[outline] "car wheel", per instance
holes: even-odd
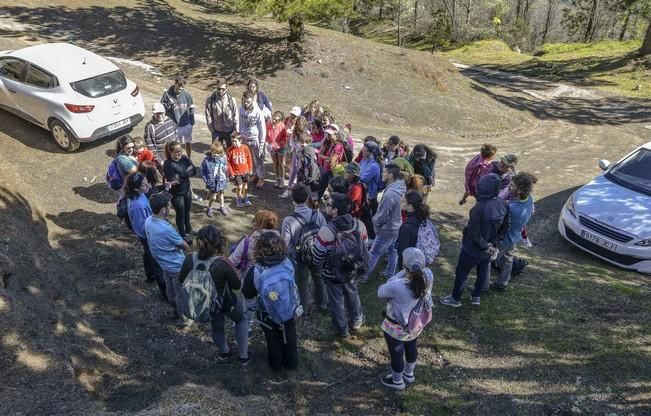
[[[50,124],[50,131],[53,138],[59,147],[68,152],[72,152],[78,149],[80,145],[80,143],[74,136],[61,122],[57,120],[53,120]]]

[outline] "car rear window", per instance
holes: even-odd
[[[70,84],[75,91],[87,97],[94,98],[102,97],[125,89],[127,85],[126,79],[121,70],[111,72],[83,80],[74,82]]]

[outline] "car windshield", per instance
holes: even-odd
[[[640,149],[618,164],[606,174],[606,178],[621,185],[639,192],[651,195],[651,150],[645,149]]]
[[[102,97],[125,89],[127,85],[126,79],[122,71],[118,70],[111,72],[76,82],[70,84],[75,91],[87,97],[94,98]]]

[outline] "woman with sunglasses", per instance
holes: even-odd
[[[117,140],[116,149],[116,160],[115,162],[119,172],[123,178],[132,173],[136,172],[137,168],[137,161],[134,155],[135,144],[133,138],[129,135],[124,135]]]
[[[161,291],[162,296],[165,297],[166,291],[161,268],[151,254],[145,232],[145,220],[152,215],[152,212],[147,195],[151,188],[151,186],[145,174],[140,172],[135,172],[128,175],[125,182],[125,189],[127,201],[128,215],[133,230],[143,246],[143,264],[146,277],[146,281],[151,282],[156,281]]]

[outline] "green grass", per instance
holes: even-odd
[[[646,66],[635,54],[640,45],[640,41],[604,41],[588,44],[584,43],[550,44],[543,45],[533,56],[512,51],[504,42],[496,40],[486,40],[473,43],[441,54],[466,64],[485,66],[497,69],[521,73],[532,76],[594,88],[613,94],[638,98],[651,98],[651,73]]]

